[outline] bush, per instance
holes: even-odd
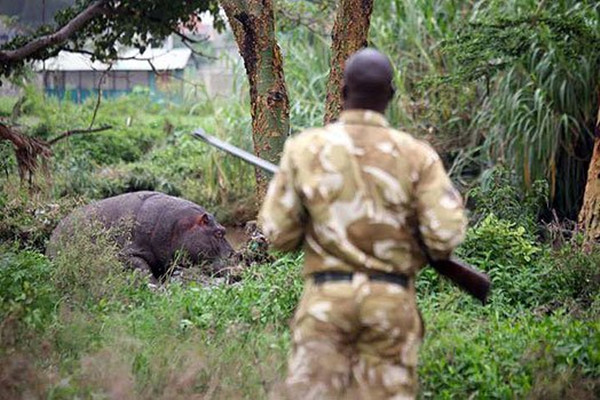
[[[93,308],[119,298],[127,292],[125,288],[129,285],[127,273],[119,257],[119,247],[114,238],[117,233],[116,228],[109,230],[102,229],[100,221],[93,223],[83,220],[74,224],[72,232],[63,231],[52,244],[52,253],[54,268],[51,275],[52,281],[57,288],[74,306]],[[124,226],[117,229],[126,229]]]
[[[558,313],[551,317],[540,318],[528,313],[514,318],[504,318],[492,311],[483,319],[466,318],[457,313],[433,311],[426,308],[424,314],[430,329],[423,348],[419,373],[422,387],[421,397],[440,399],[463,398],[495,399],[518,398],[553,399],[571,398],[592,399],[600,389],[600,383],[597,372],[600,367],[600,349],[598,341],[598,323],[594,321],[581,321],[563,313]]]
[[[123,165],[112,168],[108,167],[87,176],[84,183],[79,184],[77,180],[65,182],[61,189],[63,193],[82,193],[91,198],[98,199],[102,199],[126,193],[145,190],[162,192],[174,196],[181,196],[180,182],[170,180],[156,174],[156,171],[152,169],[145,169],[141,165],[136,163],[136,164]]]
[[[296,306],[302,290],[302,281],[300,277],[300,258],[286,255],[271,265],[258,266],[247,269],[243,275],[240,283],[233,285],[224,284],[211,288],[210,290],[192,287],[183,300],[186,312],[185,319],[191,324],[203,329],[211,328],[221,330],[236,324],[240,324],[248,326],[264,325],[272,325],[285,328]]]
[[[523,227],[509,221],[498,219],[494,214],[490,214],[469,230],[465,241],[456,253],[477,268],[488,273],[492,281],[492,294],[491,301],[522,307],[541,307],[551,311],[569,302],[574,302],[585,308],[591,304],[600,292],[600,273],[597,266],[600,262],[600,246],[593,246],[589,251],[584,251],[574,240],[556,251],[534,242]]]
[[[472,228],[468,229],[465,241],[456,251],[457,255],[476,268],[489,274],[492,284],[492,289],[490,301],[499,303],[529,307],[547,301],[549,296],[543,289],[543,279],[551,266],[538,262],[544,250],[532,240],[523,227],[511,222],[500,219],[493,214],[490,214]],[[448,285],[429,267],[420,274],[417,286],[422,293],[433,293]]]
[[[508,264],[524,268],[534,263],[542,250],[539,244],[535,243],[527,233],[524,227],[510,221],[499,218],[494,214],[489,214],[474,227],[468,231],[466,238],[458,252],[460,256],[470,259],[473,263],[481,263],[483,268],[489,270],[484,264]]]
[[[55,154],[56,159],[67,159],[75,155],[83,155],[92,163],[99,166],[113,164],[120,162],[133,162],[138,160],[145,154],[158,142],[163,138],[161,131],[144,127],[123,127],[115,126],[111,130],[95,133],[74,136],[54,146]]]
[[[28,329],[43,330],[51,321],[59,296],[48,278],[52,273],[52,265],[43,255],[38,252],[30,250],[20,250],[17,246],[0,245],[0,316],[2,321],[7,321],[9,317],[22,323]]]
[[[162,177],[155,175],[153,171],[142,168],[138,166],[134,166],[128,170],[125,174],[116,179],[110,180],[101,180],[97,189],[97,194],[102,198],[110,197],[125,193],[147,190],[148,191],[157,191],[174,196],[181,196],[182,192],[180,188],[173,182]]]
[[[558,249],[546,253],[539,262],[551,266],[551,270],[543,279],[546,293],[551,297],[554,307],[547,309],[551,312],[553,308],[571,302],[580,309],[575,311],[587,310],[600,299],[600,257],[600,245],[594,245],[589,249],[584,251],[575,240]]]
[[[530,190],[524,193],[516,185],[518,179],[514,173],[503,167],[494,167],[485,172],[480,186],[472,189],[468,192],[467,198],[473,209],[472,222],[476,224],[492,212],[500,219],[516,223],[525,228],[527,235],[535,235],[539,230],[539,216],[547,204],[549,191],[547,181],[535,181]]]
[[[73,209],[82,203],[82,199],[74,198],[62,198],[51,201],[40,196],[32,196],[23,191],[12,191],[10,192],[0,192],[0,241],[17,242],[22,246],[34,248],[43,251],[47,241],[59,221]]]

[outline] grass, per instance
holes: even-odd
[[[0,250],[0,279],[1,291],[0,359],[6,367],[0,372],[0,392],[9,398],[42,397],[54,399],[83,398],[156,399],[192,399],[267,398],[269,392],[277,392],[283,376],[290,341],[288,324],[300,295],[302,254],[277,255],[275,263],[246,268],[239,283],[203,286],[193,283],[175,284],[152,290],[139,275],[122,273],[111,244],[102,242],[90,243],[82,233],[52,264],[36,250],[4,245]],[[469,230],[468,237],[459,253],[469,262],[489,273],[495,285],[488,305],[483,307],[428,269],[422,271],[417,282],[419,302],[428,332],[420,354],[420,398],[531,398],[536,399],[569,398],[592,399],[600,392],[600,277],[597,270],[600,248],[581,249],[576,235],[555,251],[512,221],[488,214]]]
[[[242,398],[266,398],[269,391],[276,389],[285,370],[285,360],[289,345],[288,323],[301,292],[301,255],[280,256],[274,264],[249,268],[240,282],[233,285],[220,284],[210,287],[173,284],[156,292],[131,275],[116,279],[105,272],[107,263],[118,272],[119,266],[110,263],[112,249],[99,245],[101,253],[89,250],[83,255],[78,246],[69,251],[81,259],[77,265],[86,265],[99,276],[71,280],[68,288],[63,283],[67,260],[60,260],[53,265],[37,252],[3,247],[0,274],[3,291],[0,359],[10,360],[1,377],[3,392],[17,398],[29,390],[37,390],[38,396],[56,399],[79,398],[196,398],[209,399]],[[419,278],[419,302],[426,322],[427,333],[420,361],[421,398],[557,398],[574,393],[589,399],[600,390],[599,281],[595,269],[600,250],[574,260],[572,252],[555,253],[549,249],[539,249],[542,254],[531,264],[542,265],[554,260],[545,271],[546,284],[522,297],[507,297],[501,288],[511,281],[497,282],[489,306],[482,307],[427,269]],[[510,271],[514,282],[529,282],[536,270],[520,265],[524,261],[506,256],[520,267]],[[498,234],[496,245],[501,253],[518,244],[527,249],[520,239]],[[583,262],[588,259],[588,265],[573,272],[562,263]],[[587,279],[587,294],[576,290],[577,282],[573,278]],[[90,290],[89,279],[110,290]],[[562,292],[552,287],[554,280],[563,283]],[[82,290],[96,295],[73,296]],[[471,263],[483,256],[471,255]],[[493,275],[494,265],[486,268]]]

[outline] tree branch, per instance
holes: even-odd
[[[104,71],[99,80],[98,85],[98,95],[97,100],[91,121],[89,126],[88,129],[89,130],[91,129],[94,123],[100,106],[102,95],[102,86],[106,77],[108,73],[112,68],[114,64],[111,63],[108,68]]]
[[[72,35],[81,29],[91,20],[103,14],[108,10],[104,7],[108,0],[97,0],[56,32],[41,37],[28,43],[22,47],[12,50],[0,51],[0,61],[5,62],[14,62],[23,60],[35,53],[41,50],[64,42]]]
[[[84,129],[76,129],[63,132],[63,133],[49,141],[48,144],[50,146],[54,145],[57,142],[63,139],[73,135],[78,134],[90,133],[99,132],[107,130],[112,129],[112,126],[108,125],[106,125],[101,127],[90,129],[92,128]]]
[[[177,36],[181,38],[182,42],[194,43],[198,43],[203,42],[207,40],[208,39],[204,37],[200,39],[195,39],[184,34],[176,29],[172,29],[171,32]]]
[[[157,70],[155,66],[152,62],[151,60],[147,60],[147,61],[154,73],[158,76],[167,76],[176,80],[178,80],[184,83],[188,84],[197,89],[199,87],[204,87],[205,85],[201,83],[194,82],[178,76],[173,74],[168,71],[161,71]]]
[[[277,10],[277,13],[281,15],[282,17],[288,19],[292,23],[298,25],[303,26],[310,31],[310,32],[323,38],[327,36],[327,33],[316,28],[314,26],[324,25],[315,18],[304,17],[298,14],[293,14],[295,13],[287,11],[282,8]]]
[[[217,57],[211,56],[199,51],[195,49],[188,43],[184,41],[181,43],[186,47],[191,50],[192,54],[212,60],[217,60]]]

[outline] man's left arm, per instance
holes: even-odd
[[[419,222],[419,229],[425,245],[433,259],[445,259],[449,257],[456,246],[462,242],[465,236],[467,221],[462,198],[450,180],[437,153],[427,145],[426,150],[428,154],[426,165],[420,172],[420,178],[416,188],[416,209]]]
[[[306,212],[296,189],[295,182],[295,172],[291,152],[293,139],[289,138],[286,142],[278,171],[271,181],[265,198],[259,214],[259,224],[263,232],[274,248],[284,251],[292,251],[300,246],[304,237],[304,223]]]

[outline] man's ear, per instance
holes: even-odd
[[[348,88],[346,84],[343,84],[342,89],[342,99],[345,101],[347,98],[348,92]]]
[[[393,84],[392,86],[391,84],[390,89],[390,95],[389,99],[392,100],[395,94],[396,90]]]

